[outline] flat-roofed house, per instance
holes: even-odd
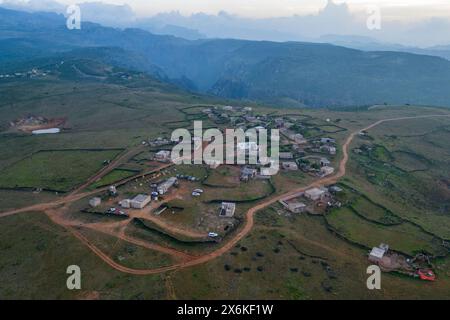
[[[326,158],[321,158],[320,161],[321,168],[322,167],[330,166],[331,164],[331,162]]]
[[[120,200],[119,204],[122,208],[127,209],[131,208],[131,200],[129,199],[125,199],[121,201]]]
[[[219,216],[222,217],[226,218],[230,218],[234,217],[235,212],[236,208],[236,204],[234,203],[223,202],[221,208]]]
[[[302,134],[296,133],[298,134],[293,134],[288,137],[296,143],[299,144],[303,144],[307,143],[307,141]]]
[[[290,152],[280,152],[279,155],[280,159],[287,160],[292,160],[294,157],[292,153]]]
[[[102,201],[101,198],[97,197],[95,197],[89,200],[89,205],[93,208],[100,206]]]
[[[334,143],[336,142],[335,139],[327,137],[325,138],[321,138],[320,141],[321,143],[326,144],[330,143]]]
[[[259,146],[258,146],[257,142],[251,141],[249,142],[241,142],[237,144],[237,150],[241,152],[255,151],[255,152],[259,150]]]
[[[284,162],[282,163],[282,167],[284,170],[291,171],[297,171],[299,169],[297,164],[294,162]]]
[[[326,166],[321,168],[321,175],[324,176],[328,176],[334,173],[335,169],[332,167]]]
[[[284,125],[285,120],[282,118],[276,118],[274,121],[276,125],[280,127]]]
[[[336,155],[337,151],[336,147],[332,146],[324,145],[326,146],[323,146],[319,149],[323,152],[329,153],[331,155]]]
[[[384,249],[386,248],[374,247],[370,253],[369,256],[369,261],[376,263],[378,263],[383,260],[384,255],[388,252]]]
[[[167,180],[159,185],[157,189],[159,194],[162,195],[166,194],[172,186],[173,187],[178,181],[178,180],[176,177],[172,177]]]
[[[130,204],[133,209],[142,209],[146,207],[151,201],[151,196],[142,194],[141,194],[137,196],[130,201]]]
[[[155,154],[155,160],[161,162],[168,162],[170,159],[171,155],[171,151],[163,150]]]
[[[257,175],[257,170],[253,168],[248,167],[244,167],[241,169],[241,173],[240,180],[243,181],[248,181],[255,178]]]
[[[307,207],[304,203],[298,202],[288,203],[288,210],[292,212],[293,213],[301,213],[305,212]]]
[[[322,199],[326,192],[325,190],[317,188],[314,188],[310,189],[305,192],[305,197],[308,199],[315,201]]]

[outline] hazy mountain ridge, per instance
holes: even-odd
[[[45,49],[49,48],[48,55],[62,54],[97,59],[123,67],[146,72],[189,89],[225,97],[248,99],[281,104],[319,106],[334,106],[385,103],[401,104],[408,103],[450,105],[450,93],[447,88],[450,81],[450,62],[440,58],[396,52],[367,52],[326,44],[309,43],[206,39],[191,41],[171,36],[161,36],[137,29],[117,29],[104,27],[93,23],[83,23],[81,30],[67,30],[64,17],[53,14],[26,13],[0,9],[0,38],[4,41],[16,41],[16,54],[10,52],[10,61],[21,61],[45,54]],[[3,63],[9,63],[7,58]]]

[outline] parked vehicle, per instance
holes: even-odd
[[[216,238],[220,235],[219,234],[212,232],[211,232],[207,235],[211,238]]]
[[[421,280],[434,282],[436,280],[436,276],[432,270],[426,269],[421,269],[417,271],[417,275]]]

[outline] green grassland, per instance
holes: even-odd
[[[171,256],[155,251],[151,250],[123,241],[108,235],[107,235],[91,230],[82,229],[81,232],[90,242],[107,254],[116,262],[130,268],[141,269],[148,269],[161,267],[170,265],[174,263],[174,261]]]
[[[387,209],[381,206],[374,203],[367,198],[361,196],[352,204],[352,208],[356,212],[361,215],[368,220],[377,222],[383,224],[388,225],[392,225],[399,224],[403,221],[399,217]]]
[[[102,299],[162,299],[166,297],[164,283],[159,276],[136,277],[121,273],[110,268],[82,244],[61,227],[55,225],[41,213],[33,212],[20,215],[3,218],[0,225],[0,246],[2,253],[0,257],[0,270],[2,281],[0,288],[0,296],[2,300],[13,299],[81,299],[98,296]],[[69,265],[79,265],[82,272],[82,291],[71,291],[67,289],[66,284],[67,277],[66,270]]]
[[[449,297],[448,288],[450,277],[447,269],[450,262],[448,258],[440,261],[439,282],[429,285],[413,279],[383,273],[382,284],[383,290],[366,290],[366,270],[370,263],[367,260],[367,251],[354,246],[330,233],[322,218],[305,215],[285,216],[279,214],[276,206],[262,211],[256,217],[257,223],[253,231],[232,250],[218,259],[191,269],[181,270],[173,275],[173,283],[176,288],[176,296],[180,299],[244,299],[250,297],[254,299],[292,299],[296,300],[325,299],[393,299],[405,298],[426,299],[444,299]],[[196,286],[200,282],[202,286]]]
[[[160,232],[156,229],[150,229],[138,221],[134,221],[127,226],[125,231],[127,235],[132,237],[138,239],[152,243],[158,244],[166,247],[175,248],[181,252],[199,254],[209,252],[217,246],[209,242],[202,243],[196,242],[186,241],[180,240],[166,233]]]
[[[10,209],[14,209],[20,207],[32,205],[38,203],[45,203],[57,199],[57,197],[54,193],[50,192],[42,192],[38,193],[30,192],[26,190],[18,190],[0,189],[0,207],[2,211]]]
[[[393,125],[383,125],[371,131],[372,144],[378,146],[373,150],[380,150],[375,153],[357,155],[353,153],[350,164],[350,173],[345,180],[356,189],[370,195],[371,199],[392,211],[400,217],[417,224],[426,230],[445,239],[450,239],[450,232],[448,211],[450,207],[450,189],[441,181],[446,181],[450,175],[449,164],[450,145],[446,144],[439,145],[431,141],[439,142],[446,137],[449,124],[445,118],[434,118],[430,119],[410,120],[398,122]],[[362,144],[367,144],[367,141],[360,139],[354,143],[355,148]]]
[[[445,249],[440,246],[441,242],[430,235],[425,233],[418,228],[410,224],[406,223],[394,226],[384,226],[372,223],[359,217],[351,210],[347,208],[344,208],[334,211],[330,214],[326,218],[331,227],[341,235],[350,240],[363,245],[368,248],[374,247],[382,243],[389,243],[394,250],[413,256],[421,252],[427,252],[432,255],[438,255],[445,254]]]
[[[260,181],[252,180],[247,183],[243,183],[238,186],[239,187],[222,189],[220,188],[209,188],[203,199],[206,202],[220,202],[224,201],[245,202],[254,202],[252,201],[263,199],[272,194],[273,194],[274,190],[269,181]]]
[[[5,188],[38,188],[57,191],[66,192],[81,184],[92,175],[101,169],[105,160],[113,160],[122,150],[105,150],[101,151],[81,150],[64,150],[62,151],[42,151],[34,154],[3,170],[0,179],[0,187]]]
[[[134,171],[119,169],[115,169],[90,186],[91,189],[93,189],[111,185],[114,185],[115,183],[130,177],[134,176],[139,173],[135,171]]]

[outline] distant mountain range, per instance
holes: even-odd
[[[437,57],[398,52],[368,52],[327,44],[292,42],[249,41],[226,39],[212,39],[188,40],[171,36],[156,35],[140,29],[115,29],[92,23],[83,23],[81,30],[67,30],[64,16],[47,13],[31,13],[0,9],[0,70],[14,69],[46,57],[58,57],[62,59],[77,58],[96,60],[133,70],[146,72],[162,80],[174,83],[187,89],[229,98],[255,100],[282,106],[329,106],[365,105],[382,103],[401,104],[424,104],[450,106],[450,61]]]
[[[317,40],[324,43],[329,43],[350,48],[366,51],[392,51],[403,52],[434,56],[441,57],[450,60],[450,46],[437,46],[426,48],[421,48],[389,43],[383,43],[369,37],[338,35],[324,35]]]

